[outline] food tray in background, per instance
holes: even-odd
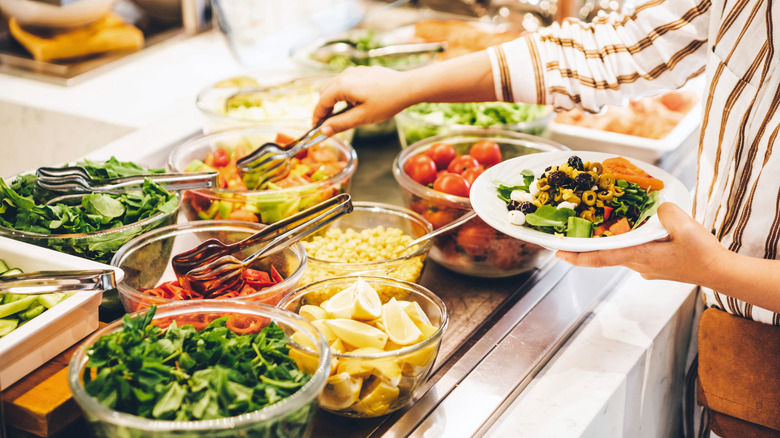
[[[653,139],[559,123],[554,121],[549,124],[548,137],[552,140],[568,146],[573,150],[582,150],[611,153],[621,155],[651,163],[655,163],[663,156],[678,149],[686,139],[695,134],[700,125],[702,108],[701,107],[701,100],[687,112],[687,113],[666,136],[660,139]],[[698,91],[703,90],[703,81],[697,79],[685,86]]]
[[[0,390],[4,389],[66,349],[78,342],[98,327],[98,310],[101,300],[102,292],[76,292],[76,293],[31,320],[0,339]],[[117,282],[123,278],[123,272],[117,268],[85,259],[10,239],[0,237],[0,259],[4,260],[10,267],[17,267],[26,272],[46,270],[95,269],[114,268]]]

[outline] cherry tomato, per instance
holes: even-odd
[[[432,158],[424,154],[415,154],[407,159],[407,160],[404,164],[404,172],[415,181],[426,186],[436,180],[437,174],[436,165]]]
[[[450,163],[456,156],[456,152],[453,146],[445,143],[435,143],[428,148],[425,152],[425,154],[431,157],[439,170],[446,169]]]
[[[453,173],[445,173],[436,178],[433,186],[434,190],[461,197],[468,197],[469,193],[469,183],[460,175]]]
[[[469,184],[469,188],[473,185],[474,181],[480,174],[484,172],[484,168],[481,166],[474,168],[469,168],[464,171],[461,176],[466,179]]]
[[[469,153],[472,156],[481,164],[486,168],[502,162],[502,155],[500,147],[496,142],[488,140],[481,140],[471,146]]]
[[[478,167],[480,164],[475,158],[470,155],[466,154],[455,157],[450,163],[447,169],[450,172],[454,173],[459,174],[463,173],[466,169],[474,167]]]
[[[230,159],[226,150],[219,148],[214,153],[214,165],[217,167],[224,167],[229,163]]]

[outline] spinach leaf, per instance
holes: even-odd
[[[558,208],[548,205],[543,205],[537,209],[534,213],[527,214],[525,218],[528,224],[537,227],[551,227],[560,232],[564,232],[568,223],[568,218],[577,214],[574,210],[567,208]]]
[[[530,184],[534,181],[535,177],[532,171],[525,169],[521,173],[523,180],[523,184],[521,185],[507,186],[503,184],[499,183],[497,187],[498,197],[505,202],[508,203],[512,200],[510,198],[512,191],[517,190],[529,192],[529,188]]]

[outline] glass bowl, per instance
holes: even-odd
[[[442,142],[452,145],[458,155],[467,154],[471,145],[481,140],[492,140],[499,144],[504,159],[540,152],[565,150],[569,148],[546,139],[515,132],[490,129],[486,130],[471,130],[437,136],[420,141],[401,151],[394,160],[393,173],[402,190],[404,202],[409,208],[425,217],[436,229],[473,210],[468,197],[455,196],[434,190],[411,179],[403,170],[406,160],[415,154],[422,153],[433,144]],[[552,256],[551,252],[539,246],[515,239],[494,229],[477,217],[435,238],[429,257],[437,263],[453,271],[476,277],[505,277],[519,274],[540,265]]]
[[[179,210],[182,204],[182,196],[177,194],[178,203],[175,209],[167,213],[161,212],[137,222],[112,229],[87,233],[63,234],[46,234],[16,230],[0,226],[0,236],[6,237],[44,247],[48,247],[57,251],[78,256],[103,263],[109,263],[114,254],[125,244],[137,236],[157,228],[177,223]]]
[[[290,353],[304,351],[313,361],[315,368],[306,370],[311,376],[310,380],[301,388],[288,397],[261,409],[233,417],[195,421],[170,421],[149,419],[108,408],[86,392],[84,384],[84,375],[87,362],[87,353],[100,337],[123,329],[123,320],[119,319],[97,331],[78,347],[69,364],[68,377],[69,387],[83,413],[93,437],[139,436],[161,438],[199,436],[224,437],[247,436],[282,437],[307,437],[311,431],[311,421],[316,410],[316,400],[328,378],[330,355],[326,340],[308,321],[296,315],[268,305],[245,302],[212,300],[207,301],[171,304],[159,307],[151,323],[164,328],[176,320],[178,325],[191,324],[195,318],[202,324],[222,316],[240,316],[242,320],[257,324],[256,331],[273,321],[283,329],[288,338],[294,334],[308,344],[308,348],[300,348],[297,343],[289,342]],[[145,312],[130,315],[135,317]]]
[[[152,305],[159,305],[182,302],[178,299],[168,298],[146,294],[141,290],[154,288],[164,282],[177,279],[170,264],[172,257],[197,246],[204,241],[213,238],[227,244],[239,241],[264,228],[263,224],[235,221],[195,221],[164,227],[142,235],[130,241],[117,252],[110,264],[125,271],[125,277],[118,285],[119,297],[125,310],[131,312],[146,308]],[[231,298],[218,299],[258,302],[273,305],[277,304],[281,297],[298,286],[307,263],[307,258],[304,250],[299,242],[279,252],[259,259],[251,267],[268,273],[273,265],[285,280],[254,293]],[[242,259],[259,249],[259,246],[254,246],[234,254],[237,258]]]
[[[341,162],[345,164],[344,168],[328,177],[294,186],[264,190],[244,190],[224,188],[190,190],[184,192],[182,209],[188,220],[217,219],[246,220],[270,224],[286,218],[341,193],[348,192],[352,177],[357,167],[357,154],[350,144],[337,138],[330,138],[321,143]],[[223,131],[194,138],[177,147],[169,156],[168,167],[175,172],[183,172],[197,160],[203,161],[207,155],[220,148],[230,151],[242,148],[247,152],[255,149],[268,141],[273,141],[279,132],[296,137],[304,133],[309,128],[297,125],[280,125],[270,124],[256,127]]]
[[[389,250],[395,246],[403,247],[402,238],[387,230],[392,227],[408,237],[408,242],[432,231],[432,225],[419,214],[402,207],[381,203],[353,202],[353,212],[340,218],[302,242],[308,257],[307,266],[301,282],[306,284],[332,277],[352,275],[372,275],[385,276],[416,283],[421,277],[428,253],[432,246],[430,239],[421,244],[414,250],[402,256],[371,261],[361,261],[375,259],[369,254],[373,251]],[[375,232],[373,236],[359,237],[353,236],[348,243],[334,239],[328,230],[339,230],[344,231],[351,229],[358,233],[383,227]],[[313,250],[315,240],[320,240],[317,252]],[[323,252],[330,253],[328,257],[321,256]],[[357,242],[359,248],[353,248]]]
[[[332,362],[328,381],[319,399],[320,408],[342,416],[360,418],[381,416],[402,408],[412,400],[431,373],[449,318],[447,309],[441,299],[431,291],[420,285],[386,277],[370,276],[361,276],[377,293],[383,305],[392,299],[418,304],[416,308],[425,313],[430,323],[431,331],[423,340],[400,348],[383,351],[365,348],[354,350],[342,347],[346,344],[321,320],[312,322],[316,327],[325,327],[324,333],[331,346]],[[319,306],[338,293],[355,284],[357,277],[336,277],[307,285],[286,296],[278,305],[282,309],[297,313],[306,305]]]
[[[401,145],[404,148],[426,138],[450,133],[455,134],[462,131],[468,131],[476,129],[495,129],[523,133],[538,136],[544,136],[547,132],[548,127],[556,114],[549,108],[533,105],[496,102],[483,104],[479,103],[463,104],[432,104],[444,107],[454,107],[454,105],[461,105],[468,106],[469,111],[463,114],[455,114],[445,115],[443,111],[423,116],[413,111],[413,107],[397,114],[394,119]],[[540,109],[534,111],[533,119],[507,124],[484,125],[489,121],[476,121],[480,117],[493,112],[479,105],[498,105],[510,107],[514,105],[521,105]],[[461,117],[473,120],[472,124],[464,124],[458,123]]]

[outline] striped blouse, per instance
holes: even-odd
[[[777,259],[780,236],[780,154],[771,154],[780,129],[780,71],[775,46],[779,30],[773,26],[775,18],[780,19],[780,8],[772,6],[772,2],[759,0],[651,0],[635,8],[633,14],[601,16],[589,24],[570,19],[531,35],[490,49],[496,95],[500,100],[549,104],[562,110],[578,106],[595,113],[604,105],[621,103],[624,99],[680,87],[690,78],[705,72],[708,86],[703,99],[703,110],[698,155],[697,185],[693,209],[694,217],[713,232],[726,248],[747,256]],[[710,290],[705,290],[704,297],[706,304],[740,316],[780,326],[780,315]]]

